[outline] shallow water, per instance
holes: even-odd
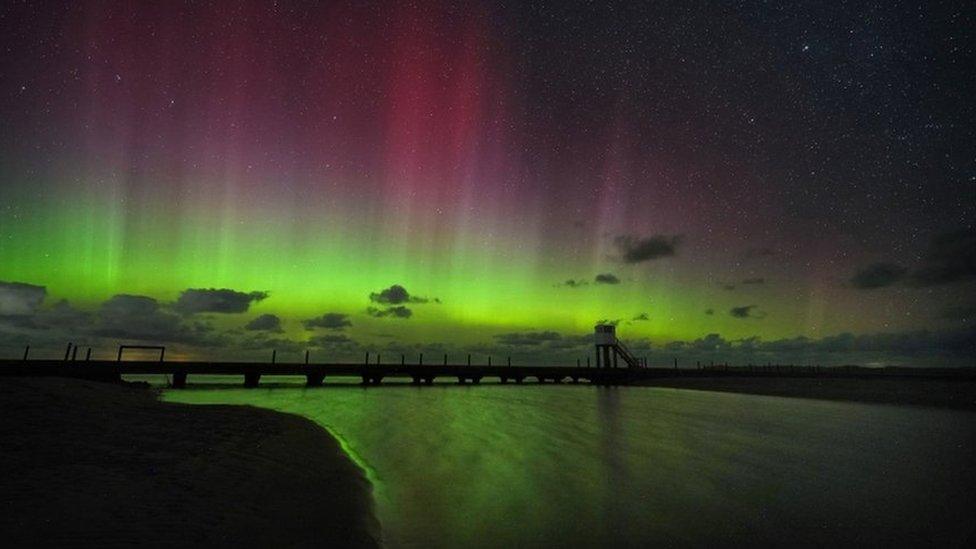
[[[876,543],[961,545],[974,531],[967,509],[976,507],[976,458],[976,413],[642,387],[599,388],[588,386],[387,386],[366,389],[355,386],[243,388],[192,385],[186,390],[165,392],[166,400],[193,403],[249,404],[307,416],[336,434],[374,483],[377,511],[387,546],[644,546],[654,542],[680,545]]]

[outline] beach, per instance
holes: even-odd
[[[292,547],[319,546],[378,547],[380,526],[374,516],[370,485],[362,471],[343,453],[335,439],[309,419],[247,406],[191,406],[157,401],[157,392],[142,384],[113,384],[61,378],[4,378],[0,383],[0,526],[7,542],[17,546],[57,545],[62,546],[193,546]]]

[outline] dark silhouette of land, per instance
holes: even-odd
[[[698,366],[692,369],[657,369],[654,377],[635,381],[634,385],[682,389],[728,392],[795,398],[806,398],[884,404],[929,406],[943,408],[976,410],[976,368],[869,367],[851,365],[826,367],[818,366],[770,365],[737,366],[721,365]]]
[[[195,545],[238,547],[319,546],[378,547],[378,523],[373,517],[369,483],[329,434],[307,419],[257,408],[234,406],[191,406],[159,402],[154,391],[145,386],[74,379],[4,377],[0,379],[0,495],[0,529],[8,546],[120,546],[143,545],[176,547]]]

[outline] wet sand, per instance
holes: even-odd
[[[899,378],[879,378],[743,377],[728,376],[724,377],[681,377],[652,379],[640,384],[648,386],[753,394],[761,395],[899,405],[912,405],[954,409],[976,410],[976,382],[969,380],[942,380]]]
[[[370,486],[361,470],[350,461],[333,438],[309,419],[246,406],[192,406],[159,402],[154,391],[146,387],[56,378],[39,379],[5,378],[0,383],[0,531],[11,546],[170,546],[207,545],[255,547],[378,546],[379,526],[374,517]]]

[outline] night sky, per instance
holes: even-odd
[[[510,355],[523,362],[554,363],[587,356],[594,322],[618,322],[618,334],[653,363],[708,361],[844,364],[971,365],[976,359],[976,82],[973,9],[969,2],[557,2],[160,2],[5,2],[0,15],[0,354],[19,357],[25,344],[54,357],[69,340],[108,356],[119,342],[166,343],[168,356],[225,358],[313,353],[313,360],[357,358],[370,351]]]

